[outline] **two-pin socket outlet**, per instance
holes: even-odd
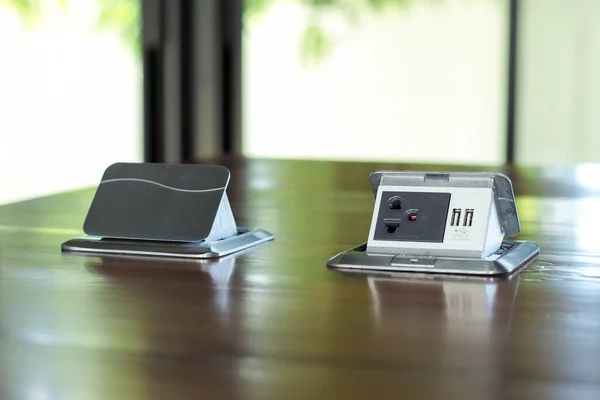
[[[388,201],[389,210],[393,211],[400,212],[404,211],[404,217],[408,222],[415,223],[418,221],[419,210],[415,208],[411,208],[407,210],[404,210],[402,198],[398,196],[392,196]],[[385,218],[387,228],[388,226],[388,232],[392,233],[395,229],[390,231],[390,228],[396,228],[400,225],[397,218]]]

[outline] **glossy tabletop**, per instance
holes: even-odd
[[[505,172],[512,178],[523,232],[516,239],[535,241],[541,245],[541,257],[517,275],[495,280],[446,276],[348,273],[325,268],[326,260],[339,252],[366,241],[374,199],[368,181],[369,172],[378,169],[443,169],[431,166],[303,161],[283,161],[226,159],[217,161],[230,168],[232,175],[228,194],[239,226],[268,229],[277,239],[244,253],[216,261],[182,261],[153,258],[107,257],[61,254],[60,243],[82,233],[81,228],[95,188],[0,206],[0,399],[325,399],[374,398],[505,399],[600,399],[600,165],[552,168],[478,169]]]

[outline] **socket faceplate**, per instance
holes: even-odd
[[[383,191],[379,205],[378,218],[374,236],[374,240],[421,242],[441,243],[444,238],[448,209],[450,201],[450,193],[399,192],[395,191]]]

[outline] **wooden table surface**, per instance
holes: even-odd
[[[374,199],[368,183],[369,172],[380,168],[440,169],[434,166],[232,159],[219,161],[233,172],[228,194],[239,225],[270,230],[277,239],[240,255],[214,262],[169,261],[163,259],[61,255],[60,243],[81,234],[81,227],[95,189],[66,193],[0,207],[0,399],[330,399],[369,398],[514,399],[600,399],[600,165],[583,165],[574,167],[504,169],[513,181],[522,225],[521,239],[540,243],[541,258],[510,279],[488,280],[438,276],[343,273],[325,268],[327,258],[366,240]]]

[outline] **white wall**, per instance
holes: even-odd
[[[564,164],[600,161],[600,114],[597,109],[600,102],[600,0],[522,0],[520,14],[520,39],[518,52],[517,161],[524,164]]]
[[[504,158],[508,14],[507,2],[492,0],[450,0],[435,2],[415,0],[411,6],[380,15],[364,14],[360,26],[352,28],[333,16],[327,21],[334,38],[334,51],[317,65],[304,66],[300,57],[300,39],[307,22],[306,11],[291,1],[281,1],[265,16],[247,27],[245,39],[244,80],[244,153],[250,156],[268,157],[317,158],[477,164],[501,164]]]

